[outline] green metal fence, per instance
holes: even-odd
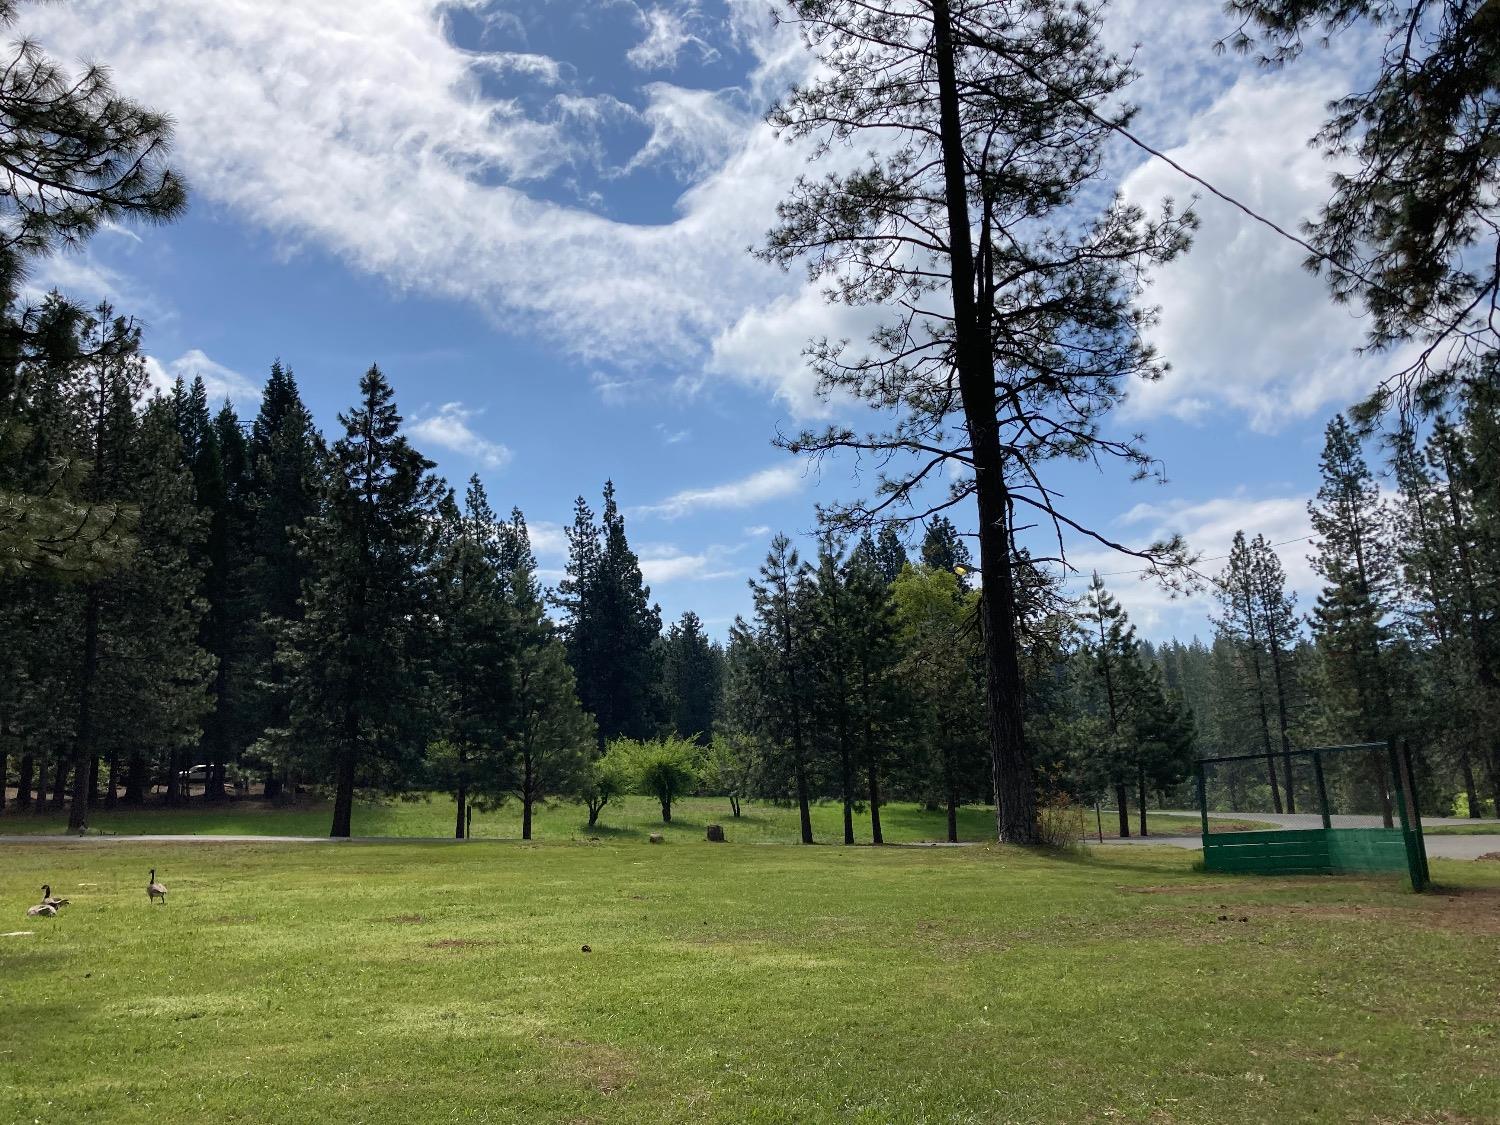
[[[1196,779],[1206,871],[1265,875],[1406,872],[1415,891],[1422,891],[1430,881],[1408,750],[1392,744],[1368,743],[1346,746],[1324,747],[1261,755],[1240,755],[1198,759]],[[1295,827],[1272,831],[1212,831],[1206,780],[1210,771],[1240,769],[1242,764],[1257,769],[1264,762],[1270,785],[1286,794],[1291,805],[1299,788],[1314,800],[1321,827]],[[1391,822],[1389,827],[1332,827],[1328,765],[1352,759],[1362,764],[1357,777],[1366,798],[1376,800]],[[1299,786],[1294,763],[1302,765],[1303,784]]]

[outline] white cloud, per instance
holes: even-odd
[[[396,286],[471,301],[501,323],[546,336],[586,360],[699,367],[708,341],[748,305],[791,287],[778,272],[744,254],[773,221],[774,206],[802,165],[798,151],[775,141],[767,127],[747,119],[735,150],[679,200],[679,218],[667,224],[630,225],[528,195],[529,185],[578,161],[592,161],[596,137],[560,108],[551,120],[526,99],[488,97],[481,91],[473,54],[447,42],[437,0],[217,0],[83,0],[69,5],[28,7],[23,29],[61,58],[107,58],[123,91],[175,116],[179,160],[199,196],[280,237],[290,252],[309,242]],[[728,146],[697,129],[698,159]],[[789,29],[756,41],[781,56]]]
[[[565,556],[568,550],[568,543],[565,529],[559,524],[547,521],[532,523],[528,521],[527,530],[533,552],[539,559],[544,559]]]
[[[688,429],[672,430],[664,423],[656,423],[654,428],[660,434],[663,445],[670,445],[679,444],[688,440],[691,436],[692,431]]]
[[[646,34],[645,38],[625,53],[630,64],[644,70],[675,68],[681,50],[690,46],[696,49],[701,61],[710,61],[718,57],[718,51],[703,39],[691,31],[689,25],[698,14],[696,2],[677,8],[671,8],[655,5],[637,13]]]
[[[755,525],[744,528],[744,533],[748,538],[757,539],[769,535],[772,529],[767,525]]]
[[[1297,593],[1304,612],[1310,605],[1320,584],[1308,561],[1311,529],[1306,496],[1253,496],[1244,492],[1197,502],[1138,503],[1117,520],[1130,544],[1142,545],[1178,533],[1200,557],[1197,569],[1211,580],[1222,570],[1236,530],[1253,539],[1258,533],[1274,544],[1287,574],[1288,589]],[[1070,552],[1069,562],[1081,572],[1069,581],[1068,592],[1081,595],[1088,583],[1090,571],[1098,571],[1144,635],[1155,638],[1211,633],[1207,618],[1218,610],[1210,591],[1174,598],[1151,579],[1131,557],[1100,548],[1088,547]]]
[[[466,407],[460,402],[449,402],[440,406],[436,413],[407,421],[406,431],[420,445],[436,446],[468,457],[488,469],[499,469],[509,463],[513,455],[507,447],[480,436],[468,423],[482,411]]]
[[[737,577],[743,572],[728,561],[733,549],[712,545],[697,553],[683,552],[674,547],[645,548],[639,558],[643,578],[652,586],[680,581],[703,581]]]
[[[694,179],[704,171],[720,165],[741,143],[754,118],[733,102],[730,95],[716,91],[684,88],[663,82],[652,82],[643,89],[648,101],[640,116],[652,129],[647,141],[633,156],[622,171],[626,173],[645,167],[664,165],[686,180]]]
[[[200,349],[194,348],[166,364],[152,356],[145,356],[148,385],[154,390],[169,394],[178,378],[189,384],[197,377],[202,377],[210,404],[216,404],[227,398],[241,409],[258,401],[261,395],[260,387],[246,376],[212,359]]]
[[[761,470],[739,480],[705,488],[685,489],[658,503],[634,508],[633,514],[657,516],[668,519],[676,519],[691,512],[707,509],[736,509],[749,507],[774,499],[793,494],[801,490],[804,478],[800,467],[793,465],[781,465]]]
[[[1146,300],[1162,307],[1161,323],[1150,336],[1173,368],[1160,382],[1134,388],[1127,412],[1137,416],[1171,415],[1190,422],[1225,407],[1245,412],[1256,430],[1273,431],[1291,419],[1315,416],[1344,405],[1371,387],[1389,367],[1391,360],[1355,356],[1364,332],[1355,308],[1336,306],[1328,297],[1324,281],[1301,268],[1305,252],[1216,198],[1204,197],[1197,208],[1202,224],[1190,253],[1161,271]],[[1329,192],[1330,165],[1305,142],[1321,122],[1326,102],[1348,86],[1345,76],[1312,70],[1274,78],[1242,79],[1186,126],[1187,139],[1167,155],[1289,230],[1314,214]],[[1154,158],[1124,178],[1124,197],[1149,207],[1166,194],[1183,200],[1194,185]]]

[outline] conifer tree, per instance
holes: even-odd
[[[446,753],[440,757],[438,775],[456,799],[455,838],[465,838],[470,795],[503,792],[510,770],[509,752],[515,731],[516,626],[505,591],[509,576],[502,569],[502,530],[477,475],[468,482],[462,510],[450,491],[438,504],[439,537],[433,570],[435,625],[430,645],[434,687],[440,700],[437,732]]]
[[[905,545],[895,528],[889,525],[883,525],[873,543],[873,557],[879,571],[887,585],[894,582],[908,562],[908,553]]]
[[[744,717],[764,742],[766,783],[791,789],[798,806],[801,840],[805,845],[813,842],[810,807],[817,779],[816,750],[811,722],[815,699],[814,617],[811,610],[812,578],[787,536],[777,534],[757,579],[749,581],[756,613],[752,624],[736,619],[732,642],[749,663],[748,675],[758,687],[753,713]]]
[[[1390,541],[1389,513],[1362,454],[1357,437],[1341,414],[1327,425],[1325,445],[1320,464],[1322,479],[1315,501],[1308,506],[1316,538],[1312,564],[1324,583],[1312,614],[1313,629],[1322,650],[1332,708],[1346,734],[1364,741],[1383,742],[1395,735],[1387,660],[1395,567]],[[1378,789],[1386,822],[1391,821],[1391,806],[1383,771],[1371,766],[1369,782]]]
[[[301,398],[292,371],[274,361],[247,441],[251,556],[246,580],[252,598],[246,642],[250,652],[247,678],[252,686],[250,727],[257,732],[284,729],[289,721],[288,696],[282,684],[283,667],[274,659],[279,635],[288,625],[302,619],[302,588],[312,577],[311,560],[299,543],[309,521],[318,512],[323,486],[325,444]],[[290,761],[266,761],[264,795],[272,800],[280,795]]]
[[[1082,204],[1098,171],[1113,101],[1130,80],[1130,67],[1101,46],[1097,13],[1062,0],[901,3],[884,0],[791,0],[789,18],[822,65],[771,110],[769,122],[785,135],[813,138],[816,156],[848,143],[869,158],[796,182],[761,253],[782,264],[805,263],[835,301],[898,310],[862,346],[821,339],[809,348],[820,393],[849,395],[892,416],[884,432],[864,433],[842,423],[787,439],[788,450],[821,455],[848,449],[883,466],[874,500],[831,507],[830,517],[853,526],[923,518],[974,497],[985,597],[981,603],[998,838],[1029,845],[1038,841],[1036,781],[1025,737],[1019,627],[1023,612],[1015,539],[1017,506],[1116,547],[1063,508],[1043,477],[1053,459],[1116,458],[1144,473],[1151,463],[1136,441],[1105,436],[1103,418],[1135,378],[1155,378],[1161,370],[1139,331],[1151,314],[1136,304],[1144,271],[1184,250],[1193,220],[1166,208],[1158,221],[1116,199],[1095,215]],[[1182,545],[1165,541],[1140,553],[1151,561],[1175,561]],[[934,497],[923,487],[947,469],[952,487]]]
[[[657,642],[661,629],[659,608],[652,604],[635,553],[630,549],[612,481],[606,481],[601,522],[597,524],[582,496],[576,501],[574,526],[568,532],[570,551],[567,577],[559,586],[559,602],[566,615],[567,651],[583,706],[596,720],[601,745],[616,737],[643,739],[654,735],[661,715],[661,674]]]
[[[339,417],[345,432],[329,451],[327,484],[322,511],[308,522],[304,550],[313,575],[303,588],[304,617],[288,625],[279,655],[286,670],[290,707],[288,727],[272,735],[284,756],[294,756],[317,776],[330,779],[334,796],[331,836],[349,836],[356,787],[397,793],[415,782],[417,762],[431,732],[425,661],[430,651],[431,575],[440,484],[430,473],[432,465],[402,437],[391,386],[376,366],[361,378],[359,403]]]
[[[502,538],[501,555],[516,636],[517,653],[512,691],[515,713],[509,786],[522,805],[522,839],[531,839],[534,807],[549,796],[579,796],[588,806],[591,827],[605,803],[623,791],[623,781],[614,763],[607,765],[596,757],[597,731],[594,721],[580,706],[575,679],[563,644],[545,610],[525,518],[516,508]]]
[[[688,609],[667,631],[662,648],[663,682],[671,726],[679,738],[693,739],[701,746],[709,745],[716,727],[716,714],[722,686],[723,654],[707,637],[697,614]]]
[[[954,573],[962,590],[970,588],[968,574],[957,575],[957,567],[972,568],[972,560],[969,550],[952,522],[946,516],[939,514],[929,521],[925,532],[921,553],[921,561],[925,566]]]
[[[1235,533],[1226,568],[1215,582],[1215,594],[1221,606],[1221,613],[1215,622],[1219,630],[1234,645],[1243,669],[1244,690],[1253,704],[1266,766],[1266,777],[1274,812],[1282,813],[1283,805],[1273,752],[1267,693],[1266,629],[1262,609],[1256,563],[1241,529]],[[1289,773],[1286,778],[1288,793],[1292,785]]]
[[[850,686],[858,750],[871,817],[872,844],[884,844],[880,813],[882,797],[881,776],[891,764],[900,733],[899,711],[900,693],[894,676],[899,655],[896,642],[895,611],[888,568],[899,556],[884,552],[865,535],[855,546],[844,568],[844,585],[852,612],[850,623]],[[904,548],[900,552],[901,567],[894,572],[897,579],[906,567]]]
[[[853,817],[857,794],[857,719],[854,691],[857,608],[849,588],[843,560],[843,543],[834,535],[825,535],[819,545],[818,561],[808,585],[809,644],[817,659],[811,665],[813,693],[809,732],[823,756],[836,765],[836,776],[842,809],[844,845],[855,844]]]

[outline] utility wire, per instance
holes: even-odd
[[[1138,569],[1099,573],[1098,577],[1134,576],[1153,572],[1153,568],[1142,568]],[[1272,548],[1305,541],[1315,538],[1312,534],[1268,544]],[[1227,560],[1230,556],[1226,554],[1195,560],[1199,563],[1222,561]],[[1092,581],[1091,575],[1087,580],[1081,573],[1065,578],[1064,582]]]

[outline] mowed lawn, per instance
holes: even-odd
[[[1443,894],[1410,895],[1397,879],[1205,877],[1176,849],[1102,849],[1069,857],[985,846],[959,849],[715,845],[679,837],[657,847],[632,838],[591,843],[265,844],[4,843],[3,911],[23,936],[0,937],[0,1120],[22,1122],[511,1122],[1490,1121],[1500,1112],[1500,863],[1433,863]],[[27,920],[23,912],[44,880],[75,901],[55,920]],[[148,867],[171,889],[166,906],[147,905]]]
[[[689,797],[674,802],[672,823],[662,824],[659,803],[650,797],[630,796],[609,802],[595,826],[588,826],[586,811],[578,804],[556,801],[536,810],[533,833],[536,840],[643,839],[652,832],[663,832],[670,838],[703,839],[708,823],[722,824],[733,842],[796,842],[800,837],[796,806],[745,801],[740,819],[732,818],[727,798]],[[210,805],[196,799],[183,808],[168,808],[156,801],[140,809],[90,810],[90,831],[99,834],[159,834],[327,836],[331,821],[331,803],[309,799],[287,808],[251,798]],[[354,811],[353,832],[355,836],[452,838],[456,811],[451,796],[437,794],[414,800],[359,804]],[[883,836],[890,843],[946,840],[946,813],[906,801],[881,806]],[[0,834],[64,834],[67,822],[66,813],[11,810],[0,816]],[[495,811],[474,813],[473,836],[477,839],[520,839],[521,806],[510,801]],[[959,809],[959,835],[963,841],[982,842],[995,838],[993,808],[968,806]],[[816,839],[842,842],[842,808],[837,802],[823,801],[812,807]],[[1197,817],[1148,812],[1148,827],[1160,835],[1198,835],[1201,826]],[[856,839],[870,842],[869,814],[862,809],[856,815]],[[1078,817],[1080,833],[1094,834],[1097,821],[1091,809]],[[1115,813],[1104,810],[1103,827],[1106,838],[1117,833]],[[1219,821],[1216,830],[1229,830],[1237,825]],[[1241,827],[1275,827],[1247,821]]]

